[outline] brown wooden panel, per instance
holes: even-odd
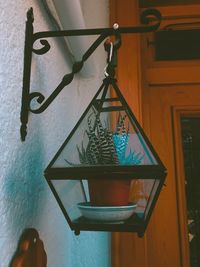
[[[119,87],[126,100],[136,116],[141,122],[141,93],[140,62],[140,40],[138,34],[129,34],[122,36],[122,45],[119,52],[118,61],[117,78]],[[132,233],[114,233],[112,236],[112,267],[146,267],[145,246],[145,238],[139,238],[136,234]],[[110,3],[111,21],[111,25],[118,23],[120,27],[127,26],[133,26],[139,24],[139,11],[137,1],[127,0],[125,2],[120,0],[111,0]]]
[[[138,34],[123,34],[122,37],[122,45],[118,53],[118,62],[117,75],[118,85],[128,103],[133,110],[137,118],[140,118],[141,114],[140,106],[141,98],[141,93],[140,89],[141,85],[140,72],[140,40]],[[118,23],[120,27],[135,26],[139,24],[139,10],[137,5],[137,1],[126,0],[126,2],[119,0],[110,0],[110,4],[111,20],[110,24]]]

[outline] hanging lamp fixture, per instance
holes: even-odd
[[[161,15],[157,10],[147,10],[142,13],[141,18],[142,26],[121,28],[116,24],[111,28],[75,30],[33,33],[33,11],[31,8],[27,14],[23,86],[21,120],[21,137],[24,142],[27,131],[28,112],[37,113],[43,112],[66,85],[72,82],[75,73],[79,72],[88,58],[105,39],[104,47],[108,55],[104,78],[101,86],[81,117],[52,160],[44,173],[46,179],[71,229],[78,235],[82,230],[101,231],[137,232],[139,236],[143,236],[165,180],[166,170],[163,164],[142,129],[118,88],[115,76],[115,69],[117,65],[117,52],[121,45],[121,34],[148,32],[155,31],[159,26]],[[99,35],[83,56],[81,61],[74,63],[71,73],[65,75],[55,90],[47,99],[39,92],[30,93],[31,53],[44,54],[50,49],[49,41],[40,38],[67,36],[75,36],[79,35]],[[32,110],[30,103],[36,97],[40,107]],[[34,49],[33,44],[38,38],[43,46],[41,49]],[[107,40],[113,35],[115,39],[113,43]],[[153,15],[154,24],[149,24]]]

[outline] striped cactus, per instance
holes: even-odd
[[[126,156],[126,152],[128,144],[130,134],[129,133],[129,126],[127,131],[125,124],[126,117],[119,114],[118,119],[116,125],[116,129],[114,132],[108,129],[108,127],[104,127],[100,119],[98,114],[96,114],[95,121],[93,125],[89,116],[87,122],[88,126],[88,130],[86,130],[86,134],[88,138],[88,143],[85,149],[82,142],[81,148],[77,146],[77,149],[79,156],[80,163],[86,165],[100,165],[109,164],[120,165],[118,164],[127,165],[129,164],[136,165],[140,164],[143,158],[140,153],[136,153],[132,151],[129,152],[128,156]]]

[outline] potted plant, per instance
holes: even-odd
[[[87,146],[84,146],[83,143],[77,147],[80,163],[84,165],[107,165],[105,164],[114,165],[136,165],[140,164],[143,158],[143,153],[129,150],[128,154],[127,152],[129,139],[130,135],[129,131],[129,127],[127,127],[126,116],[119,114],[115,127],[114,131],[110,130],[104,122],[104,126],[98,114],[94,115],[96,116],[94,122],[88,117],[87,124],[88,128],[85,132],[88,138]],[[90,179],[88,182],[90,198],[91,205],[102,206],[121,206],[128,205],[131,180],[123,179],[122,178],[113,180],[104,178],[100,179]]]

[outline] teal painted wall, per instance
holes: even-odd
[[[94,59],[96,71],[92,77],[85,78],[78,75],[70,86],[64,90],[44,113],[39,115],[30,114],[27,139],[25,143],[21,143],[19,134],[20,124],[21,91],[22,86],[24,37],[26,12],[32,5],[35,19],[34,25],[35,31],[52,30],[53,27],[40,1],[34,0],[18,0],[14,1],[0,1],[0,102],[0,149],[1,153],[0,162],[0,257],[0,267],[7,267],[16,250],[18,241],[25,228],[33,227],[37,229],[44,243],[48,258],[48,267],[110,267],[110,237],[109,233],[85,232],[76,237],[70,230],[53,196],[48,187],[43,175],[44,170],[62,143],[73,127],[100,85],[103,75],[103,69],[105,65],[105,55],[103,49],[98,49]],[[57,85],[65,74],[71,71],[71,63],[69,59],[69,54],[63,47],[61,42],[51,40],[52,49],[46,54],[42,56],[33,55],[31,85],[32,91],[39,91],[48,96]],[[82,2],[83,13],[88,27],[105,27],[108,23],[108,0],[87,0]]]

